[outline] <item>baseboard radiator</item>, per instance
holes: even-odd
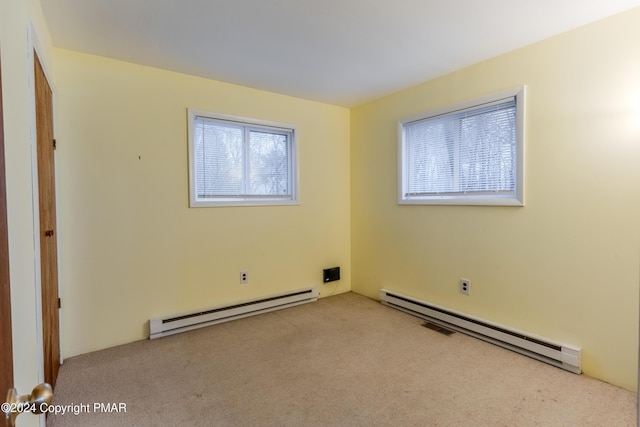
[[[577,374],[581,373],[580,355],[582,350],[577,347],[541,337],[441,307],[434,304],[381,288],[380,293],[380,299],[383,304],[416,316],[445,328],[457,331],[483,340],[564,369]]]
[[[311,302],[317,301],[319,293],[317,288],[308,288],[264,297],[256,299],[237,302],[227,305],[203,309],[171,316],[150,318],[150,339],[154,339],[216,324],[255,315],[273,311]]]

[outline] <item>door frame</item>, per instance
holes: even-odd
[[[41,279],[42,291],[41,297],[44,357],[44,380],[55,388],[56,381],[60,365],[59,310],[58,281],[57,228],[55,174],[55,142],[53,132],[53,93],[44,71],[38,54],[34,52],[35,87],[36,93],[36,126],[38,177],[39,177],[38,192],[40,199],[38,210],[41,233],[39,237],[41,255],[40,264],[43,275]],[[48,230],[43,236],[43,230]]]
[[[39,189],[37,141],[36,99],[35,82],[35,73],[34,66],[37,54],[46,79],[52,91],[52,101],[55,106],[55,89],[52,83],[50,68],[51,68],[49,56],[45,55],[38,38],[33,23],[29,23],[27,50],[29,93],[29,140],[31,159],[33,222],[34,271],[35,275],[35,296],[37,345],[38,359],[38,382],[44,382],[44,343],[43,339],[42,294],[41,259],[40,240]],[[58,292],[60,297],[60,271],[58,267]],[[55,107],[54,109],[54,136],[55,134]],[[60,333],[60,349],[62,349],[62,339]],[[60,363],[62,364],[62,354],[60,354]]]

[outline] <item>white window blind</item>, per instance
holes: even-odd
[[[190,145],[190,152],[192,205],[277,204],[295,201],[294,158],[294,130],[290,128],[223,119],[190,113],[191,126]]]
[[[496,99],[468,107],[455,109],[402,123],[401,170],[401,202],[453,204],[521,204],[521,164],[522,137],[520,133],[518,103],[523,101],[514,95],[504,98]],[[504,200],[515,199],[515,203]]]

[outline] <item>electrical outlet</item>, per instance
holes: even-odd
[[[459,292],[465,295],[470,295],[470,279],[460,278],[459,283]]]
[[[248,271],[241,271],[240,274],[240,282],[241,284],[245,284],[248,283]]]

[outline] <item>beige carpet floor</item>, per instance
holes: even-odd
[[[582,375],[577,375],[458,333],[447,336],[422,326],[422,320],[387,307],[360,295],[347,293],[308,304],[151,341],[147,340],[67,359],[61,369],[54,400],[56,405],[74,405],[81,413],[49,416],[47,426],[464,426],[636,426],[636,394]],[[126,412],[107,412],[94,408],[94,403],[113,403],[126,405]]]

